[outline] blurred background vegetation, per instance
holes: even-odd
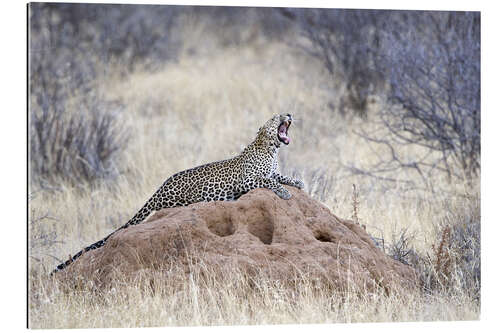
[[[350,170],[376,176],[387,175],[401,168],[411,168],[418,172],[426,186],[433,186],[427,180],[436,171],[443,171],[449,179],[470,179],[478,174],[480,167],[480,18],[479,12],[444,12],[320,9],[112,5],[88,4],[53,4],[35,3],[30,6],[30,70],[31,178],[43,181],[55,176],[81,181],[89,181],[116,176],[115,162],[128,142],[126,130],[116,124],[122,106],[101,96],[93,84],[97,76],[118,75],[125,76],[138,68],[153,72],[167,63],[177,62],[182,51],[191,54],[208,52],[215,47],[221,48],[249,44],[259,37],[271,42],[277,40],[285,41],[291,48],[300,49],[321,62],[333,82],[331,94],[340,97],[329,105],[331,111],[346,116],[368,117],[370,102],[378,97],[386,102],[382,111],[369,121],[380,123],[379,130],[385,132],[357,133],[367,140],[386,146],[392,152],[390,156],[368,170],[347,166]],[[204,22],[203,30],[212,33],[212,45],[190,44],[180,30],[187,18],[192,22]],[[403,145],[418,145],[425,151],[420,157],[405,158],[397,149]],[[78,105],[77,112],[70,112],[71,105]]]

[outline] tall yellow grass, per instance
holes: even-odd
[[[341,117],[331,108],[338,100],[333,86],[320,64],[281,43],[258,40],[245,46],[217,49],[205,54],[183,55],[177,63],[169,63],[156,72],[135,71],[125,79],[113,76],[97,78],[97,89],[107,98],[121,101],[127,107],[121,121],[132,133],[130,144],[117,167],[122,175],[114,182],[88,186],[73,187],[63,183],[54,184],[52,189],[30,188],[29,319],[32,328],[107,327],[300,323],[448,320],[470,320],[479,318],[479,303],[460,290],[451,295],[398,294],[387,296],[382,293],[347,299],[327,290],[318,289],[302,280],[295,289],[289,290],[277,281],[258,281],[257,287],[251,288],[245,282],[246,277],[237,272],[229,280],[230,286],[215,280],[206,281],[195,275],[186,276],[183,287],[170,287],[168,281],[162,281],[160,290],[143,290],[140,280],[136,285],[118,285],[109,291],[96,292],[90,289],[68,290],[49,278],[48,274],[60,260],[108,234],[130,218],[166,178],[178,171],[209,162],[233,156],[252,140],[258,129],[273,113],[290,112],[297,118],[290,131],[292,142],[280,152],[284,170],[302,177],[306,183],[305,189],[339,216],[352,216],[352,184],[356,184],[359,195],[358,217],[369,233],[387,240],[405,228],[415,236],[411,246],[422,253],[432,253],[431,246],[439,241],[442,225],[449,222],[451,217],[479,210],[479,179],[472,190],[464,185],[448,183],[438,176],[433,181],[443,190],[437,193],[422,191],[407,191],[402,183],[382,183],[370,177],[349,174],[342,166],[352,164],[368,166],[376,162],[383,150],[367,143],[353,133],[354,129],[372,130],[371,121]],[[375,101],[370,110],[373,115],[384,104]],[[409,147],[406,154],[419,154],[418,148]],[[411,174],[396,174],[397,177],[416,177]]]
[[[282,281],[250,278],[236,269],[232,272],[226,272],[224,279],[214,277],[219,275],[216,270],[199,262],[188,275],[179,272],[174,280],[161,275],[144,274],[133,284],[126,284],[118,278],[114,287],[104,290],[93,290],[90,285],[83,285],[78,288],[48,281],[44,275],[32,275],[31,290],[30,318],[33,327],[42,328],[134,327],[175,325],[180,326],[285,324],[338,323],[369,322],[455,320],[477,320],[477,305],[461,293],[448,298],[440,296],[425,296],[417,292],[396,292],[386,295],[382,290],[363,295],[342,293],[320,286],[305,278],[286,283]]]

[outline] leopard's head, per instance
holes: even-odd
[[[283,142],[286,146],[290,143],[291,139],[288,135],[288,130],[292,122],[292,114],[282,114],[280,115],[275,115],[269,120],[259,129],[258,135],[258,139],[263,145],[279,148]]]

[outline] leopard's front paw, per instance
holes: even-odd
[[[303,189],[304,187],[304,183],[300,180],[294,180],[293,186],[297,187],[299,189]]]
[[[275,193],[281,198],[285,200],[289,200],[291,197],[292,196],[287,189],[284,188],[280,188],[276,190],[275,189]]]

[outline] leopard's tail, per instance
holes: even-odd
[[[58,265],[51,273],[52,276],[55,273],[64,269],[77,259],[84,253],[91,250],[97,249],[105,245],[109,237],[116,233],[117,231],[128,228],[131,224],[132,225],[138,224],[148,217],[152,210],[152,206],[149,200],[128,222],[102,239],[86,247],[77,253],[72,257],[66,261]]]

